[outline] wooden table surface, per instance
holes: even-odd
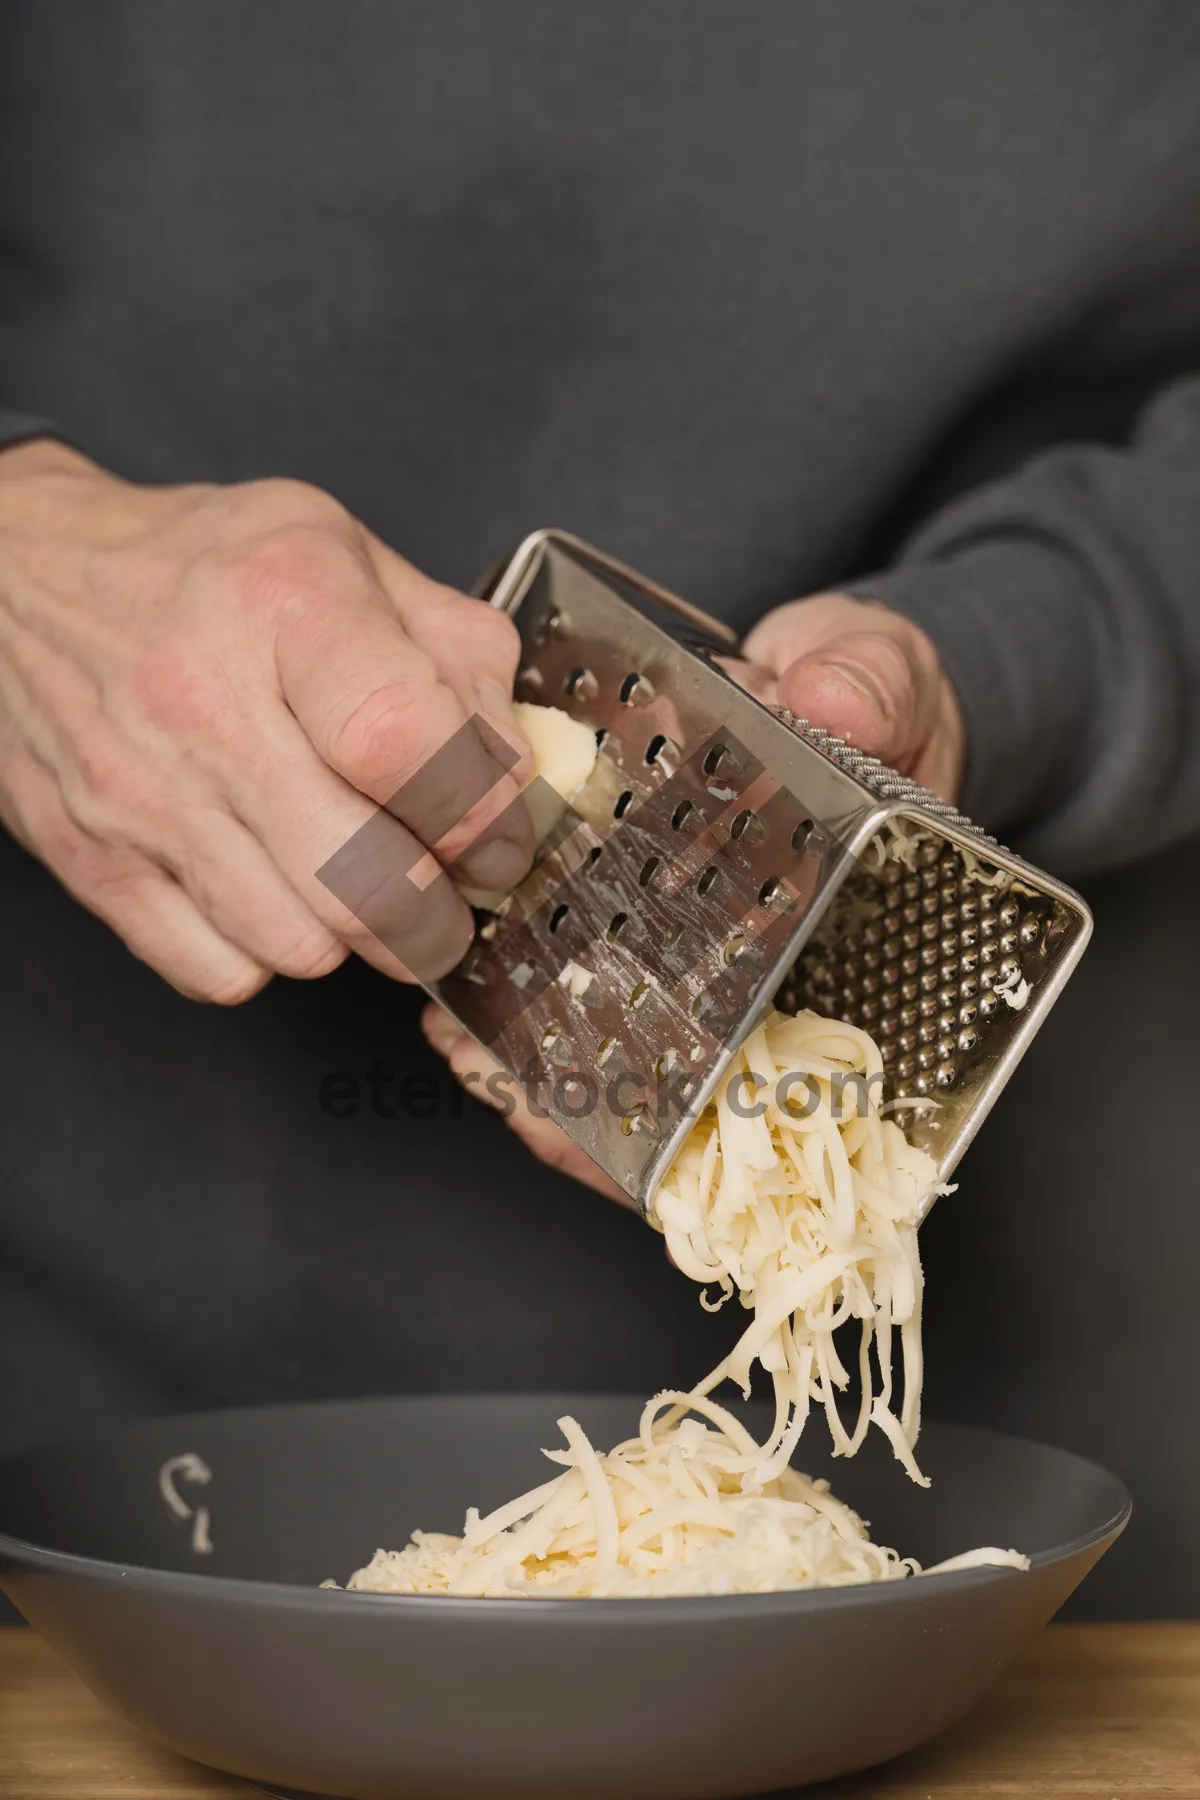
[[[879,1770],[806,1791],[806,1800],[1027,1800],[1200,1800],[1200,1624],[1051,1626],[970,1718],[933,1744]],[[105,1712],[61,1662],[29,1631],[0,1629],[0,1795],[27,1800],[190,1800],[219,1795],[251,1798],[256,1790],[154,1748]]]

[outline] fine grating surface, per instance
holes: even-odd
[[[1055,915],[1054,901],[1017,883],[998,881],[955,846],[929,838],[913,847],[911,868],[892,857],[875,874],[863,866],[846,881],[830,914],[801,954],[778,999],[785,1011],[806,1007],[867,1029],[881,1047],[891,1093],[897,1098],[941,1096],[966,1073],[984,1064],[1003,1040],[1024,980],[1032,992],[1042,981],[1064,927]]]

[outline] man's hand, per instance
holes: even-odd
[[[781,705],[872,753],[949,800],[957,796],[964,761],[965,731],[957,699],[928,638],[906,619],[882,606],[834,594],[788,603],[769,613],[751,633],[741,649],[745,662],[729,660],[729,670],[766,703]],[[531,1114],[521,1092],[509,1084],[509,1124],[538,1159],[629,1205],[628,1197],[576,1146],[550,1117]],[[500,1065],[441,1009],[431,1003],[421,1017],[425,1034],[470,1092],[486,1099],[486,1080]]]
[[[247,999],[276,972],[307,978],[332,970],[352,949],[401,979],[441,975],[463,955],[472,917],[438,867],[488,889],[514,885],[532,859],[531,825],[516,797],[529,772],[528,754],[510,707],[519,643],[513,623],[490,608],[423,577],[320,491],[292,481],[150,489],[119,481],[68,448],[43,440],[0,452],[0,818],[78,897],[183,993],[224,1003]],[[335,896],[316,874],[367,825],[361,855]]]
[[[826,594],[785,604],[767,614],[746,639],[741,653],[764,674],[750,684],[756,692],[876,756],[948,800],[957,798],[965,755],[965,730],[957,698],[929,638],[906,618],[881,605],[838,594]]]

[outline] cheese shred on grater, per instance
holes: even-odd
[[[485,585],[485,597],[516,620],[523,643],[517,698],[559,708],[594,731],[600,751],[592,776],[563,813],[528,878],[481,923],[465,961],[430,990],[647,1214],[655,1191],[745,1039],[772,1009],[813,1011],[864,1029],[880,1047],[885,1102],[905,1105],[905,1137],[930,1153],[944,1184],[1057,997],[1090,937],[1091,915],[1078,894],[1005,850],[951,806],[873,758],[744,692],[716,659],[737,650],[730,630],[611,558],[560,532],[532,535]]]

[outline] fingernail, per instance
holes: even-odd
[[[422,1016],[421,1023],[424,1034],[431,1045],[447,1058],[462,1035],[460,1027],[441,1010],[427,1009]]]
[[[844,680],[877,708],[885,720],[891,717],[891,705],[883,690],[866,671],[836,659],[822,659],[821,666],[833,670]]]

